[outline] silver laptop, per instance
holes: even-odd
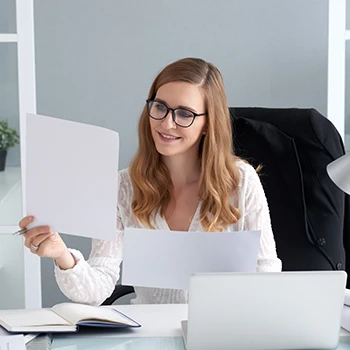
[[[196,274],[190,277],[188,321],[182,321],[182,328],[186,349],[191,350],[236,349],[240,350],[309,349],[333,349],[338,346],[341,318],[347,274],[343,271],[322,271],[316,272],[245,273],[220,273]]]

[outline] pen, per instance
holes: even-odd
[[[18,235],[22,235],[24,234],[29,230],[27,228],[23,229],[17,231],[12,234],[16,236]]]

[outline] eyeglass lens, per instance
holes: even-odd
[[[172,110],[165,105],[164,103],[156,101],[149,101],[148,103],[148,107],[149,115],[153,118],[159,120],[160,120],[166,117],[169,111],[169,110],[173,111],[173,116],[175,123],[179,125],[179,126],[183,126],[185,127],[191,125],[195,116],[194,115],[191,111],[185,109],[179,108]]]

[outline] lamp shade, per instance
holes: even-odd
[[[350,195],[350,153],[347,153],[347,154],[339,158],[327,165],[327,171],[329,176],[332,180],[341,190]]]

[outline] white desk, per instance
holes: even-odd
[[[117,309],[139,322],[143,326],[137,329],[101,330],[91,329],[72,334],[55,334],[52,345],[52,350],[103,350],[137,350],[185,350],[181,332],[180,324],[181,320],[187,319],[187,304],[172,304],[170,305],[163,304],[159,305],[115,305]],[[342,335],[338,350],[350,350],[350,333],[342,330]]]

